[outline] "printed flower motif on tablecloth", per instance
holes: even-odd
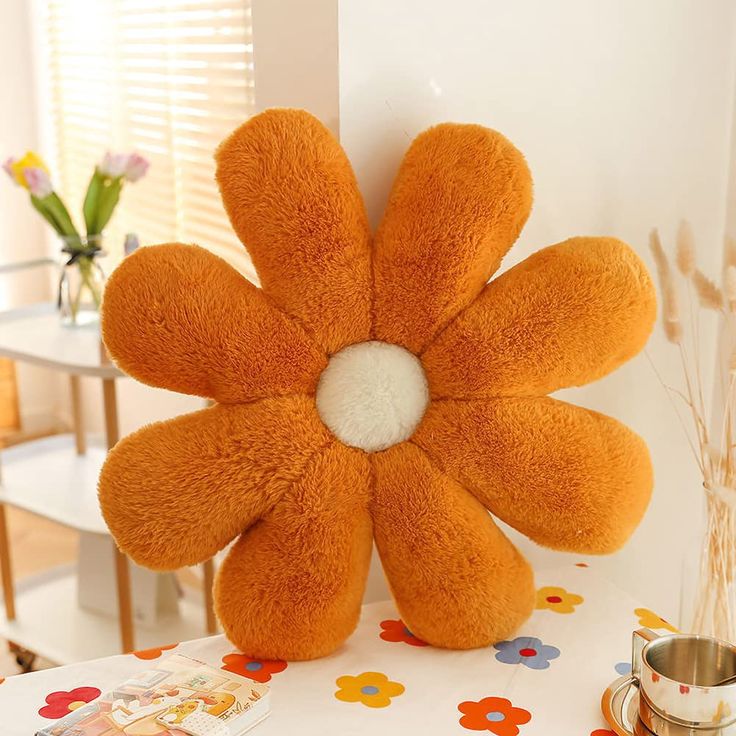
[[[131,653],[136,657],[143,660],[151,660],[159,658],[164,651],[171,650],[178,646],[178,643],[175,643],[143,650],[135,651]]]
[[[477,702],[469,701],[458,704],[458,710],[464,714],[460,719],[460,725],[469,730],[482,731],[488,731],[498,736],[517,736],[520,731],[518,726],[528,723],[531,719],[531,713],[524,709],[513,706],[508,699],[496,697],[487,697]]]
[[[731,715],[731,708],[729,704],[722,700],[718,704],[717,708],[711,717],[711,720],[717,722],[722,720]]]
[[[575,612],[575,607],[584,601],[583,597],[574,593],[570,593],[561,587],[548,586],[540,588],[537,592],[536,609],[541,610],[548,610],[562,614],[569,614]]]
[[[602,728],[600,729],[596,729],[591,732],[590,736],[616,736],[615,732],[609,729]]]
[[[220,668],[249,678],[260,683],[264,683],[270,681],[273,675],[284,671],[289,666],[287,662],[280,660],[268,660],[253,658],[237,653],[232,653],[222,657],[223,666]]]
[[[543,644],[540,639],[532,637],[518,637],[511,641],[501,641],[493,646],[498,650],[495,656],[499,662],[513,665],[522,664],[532,669],[540,670],[550,668],[550,660],[560,657],[560,650],[553,646]]]
[[[385,620],[380,623],[381,629],[380,638],[388,642],[403,642],[412,646],[421,647],[428,646],[427,643],[415,636],[406,626],[403,621],[399,620]]]
[[[392,698],[402,695],[406,689],[403,684],[389,680],[386,674],[378,672],[364,672],[357,676],[345,675],[340,677],[335,681],[339,689],[334,696],[339,700],[350,703],[359,702],[366,706],[374,708],[380,708],[390,706]]]
[[[78,687],[68,691],[58,691],[48,694],[45,699],[46,705],[39,709],[38,714],[45,718],[52,719],[58,719],[67,715],[78,708],[83,706],[100,696],[101,690],[95,687]]]
[[[638,608],[634,610],[634,614],[638,617],[639,624],[648,628],[655,629],[662,629],[670,631],[674,633],[679,633],[679,630],[667,621],[649,609],[643,608]]]

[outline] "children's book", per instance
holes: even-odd
[[[154,668],[140,673],[94,701],[75,710],[69,715],[38,732],[36,736],[240,736],[269,715],[269,689],[267,685],[254,682],[238,675],[218,669],[183,655],[176,654],[164,659]]]

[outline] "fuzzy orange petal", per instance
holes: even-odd
[[[479,298],[442,333],[422,356],[433,398],[478,398],[498,396],[540,396],[565,387],[588,383],[609,373],[638,353],[644,346],[651,332],[656,313],[655,291],[649,275],[641,260],[628,245],[611,238],[574,238],[539,251],[486,286]]]
[[[336,442],[317,455],[267,516],[239,539],[220,568],[215,589],[216,610],[228,638],[241,650],[251,656],[270,659],[304,660],[324,656],[335,650],[353,631],[357,623],[372,549],[371,522],[367,509],[370,486],[370,468],[365,454]]]
[[[441,124],[417,136],[407,152],[394,183],[384,218],[376,235],[374,262],[375,288],[374,335],[377,339],[399,344],[417,353],[452,319],[475,298],[518,236],[529,214],[532,199],[530,174],[522,154],[501,134],[478,125]]]
[[[254,116],[222,143],[217,153],[217,177],[226,211],[236,232],[249,251],[264,289],[280,306],[303,323],[327,352],[333,353],[348,344],[366,340],[370,330],[370,231],[362,199],[350,164],[338,142],[318,120],[303,110],[276,109]]]
[[[290,484],[300,477],[312,455],[330,439],[316,412],[313,401],[302,396],[266,400],[243,406],[220,405],[143,428],[119,442],[109,454],[100,476],[99,493],[103,515],[119,547],[137,563],[159,570],[173,569],[207,560],[272,507]]]
[[[612,552],[621,547],[641,520],[650,498],[653,480],[648,450],[643,440],[625,426],[605,415],[549,398],[433,402],[413,438],[450,476],[473,492],[480,501],[498,517],[540,544],[556,549],[592,554]]]
[[[532,572],[529,565],[493,522],[492,518],[472,495],[436,468],[421,449],[408,442],[371,456],[375,475],[375,497],[372,505],[376,542],[390,586],[403,620],[414,635],[435,646],[462,649],[484,646],[511,635],[533,610],[535,595]]]
[[[268,302],[262,293],[223,260],[196,246],[173,244],[141,248],[124,260],[111,276],[104,295],[102,326],[104,341],[111,355],[120,368],[143,383],[179,392],[213,398],[226,403],[238,403],[264,397],[314,391],[319,374],[326,362],[324,354],[298,325]]]

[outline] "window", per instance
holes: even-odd
[[[212,250],[255,281],[255,273],[244,249],[232,231],[220,201],[214,177],[213,152],[220,141],[254,111],[250,0],[46,0],[43,4],[43,47],[55,152],[53,168],[69,210],[78,215],[94,165],[107,150],[140,152],[152,162],[146,178],[127,187],[106,234],[105,248],[120,257],[125,233],[136,232],[144,244],[174,241],[193,242]]]

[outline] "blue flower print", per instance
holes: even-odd
[[[555,659],[560,656],[560,650],[553,646],[543,644],[540,639],[532,637],[518,637],[512,641],[503,641],[493,645],[497,649],[496,658],[499,662],[507,664],[523,664],[531,669],[542,670],[550,667],[550,660]]]

